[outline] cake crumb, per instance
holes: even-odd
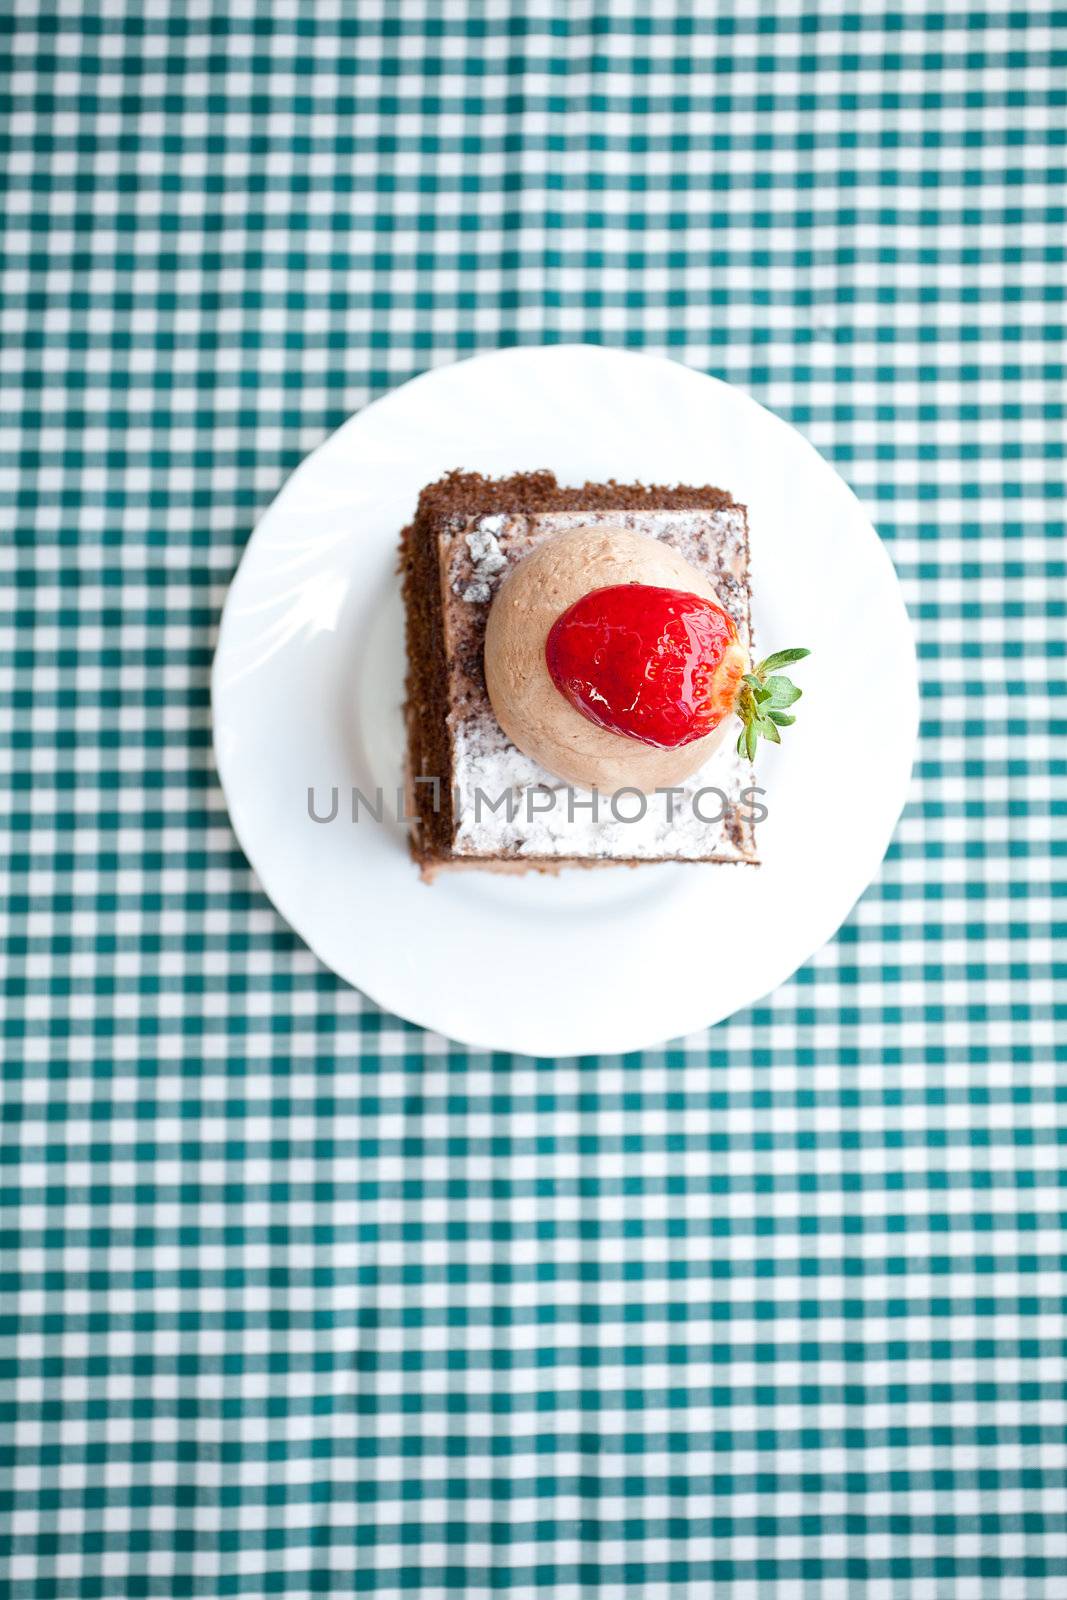
[[[465,541],[469,550],[474,579],[461,589],[457,586],[454,591],[467,603],[485,603],[490,600],[492,592],[491,580],[508,565],[508,559],[502,552],[496,535],[503,531],[506,520],[503,516],[483,518],[474,529],[465,535]]]

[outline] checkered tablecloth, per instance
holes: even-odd
[[[0,1593],[7,1597],[343,1595],[711,1597],[721,1600],[1062,1600],[1067,1593],[1067,1275],[1064,1046],[1056,1041],[1055,921],[1064,880],[1064,282],[1067,38],[1053,8],[784,0],[690,5],[552,0],[13,3],[4,8],[2,486],[5,973],[0,1189]],[[737,383],[800,427],[853,484],[893,553],[919,635],[925,722],[912,800],[884,869],[835,941],[766,1001],[713,1030],[639,1056],[542,1062],[469,1053],[383,1014],[322,969],[266,902],[232,836],[211,761],[208,680],[216,618],[255,517],[305,452],[357,407],[426,367],[506,343],[596,340],[666,353]]]

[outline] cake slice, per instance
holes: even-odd
[[[570,788],[517,748],[504,734],[490,705],[482,663],[489,604],[507,573],[546,540],[579,528],[620,528],[663,541],[709,580],[747,648],[751,639],[748,535],[745,509],[719,488],[701,487],[660,488],[610,482],[565,489],[547,471],[495,480],[455,471],[422,490],[414,520],[402,534],[401,553],[408,661],[406,707],[409,809],[414,817],[411,850],[426,877],[442,868],[473,867],[501,871],[673,861],[755,863],[753,771],[730,739],[676,794],[624,792],[598,798],[595,816],[589,796]]]

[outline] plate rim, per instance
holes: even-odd
[[[830,944],[879,874],[911,795],[919,733],[921,689],[915,627],[892,556],[852,487],[799,429],[737,385],[658,352],[580,342],[505,345],[431,366],[354,411],[298,461],[254,523],[229,582],[218,619],[210,679],[212,754],[231,829],[259,888],[280,917],[320,964],[341,982],[369,1000],[384,1014],[470,1049],[520,1055],[542,1060],[625,1054],[664,1048],[759,1004]],[[901,800],[891,820],[865,852],[861,886],[843,914],[834,913],[831,925],[800,960],[780,962],[758,994],[708,1020],[665,1035],[659,1026],[636,1037],[591,1047],[542,1049],[492,1039],[476,1025],[477,1012],[471,1012],[471,1026],[442,1028],[441,1021],[426,1016],[420,1000],[406,1005],[403,1011],[374,992],[378,984],[348,979],[322,954],[315,930],[299,912],[294,915],[286,884],[268,888],[267,877],[251,849],[225,753],[220,747],[219,707],[222,694],[221,673],[227,634],[235,627],[233,601],[239,582],[250,566],[255,543],[265,521],[287,501],[295,482],[318,456],[336,445],[342,435],[371,412],[382,414],[398,396],[456,369],[514,360],[575,359],[650,362],[723,390],[786,428],[822,469],[832,474],[871,534],[883,571],[896,596],[908,645],[908,772],[900,786]]]

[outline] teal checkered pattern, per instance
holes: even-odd
[[[1067,27],[1052,7],[802,0],[667,5],[635,0],[274,0],[12,1],[4,22],[2,556],[5,964],[0,1244],[0,1593],[14,1600],[131,1596],[710,1597],[737,1600],[1062,1600],[1067,1593],[1067,1098],[1056,961],[1064,878],[1064,337]],[[211,762],[208,678],[217,615],[250,527],[300,457],[357,407],[427,367],[508,343],[597,340],[665,353],[731,380],[798,425],[856,488],[892,552],[919,634],[925,720],[912,800],[883,871],[834,941],[767,1000],[715,1029],[638,1056],[546,1062],[470,1053],[384,1014],[322,969],[272,910],[235,844]]]

